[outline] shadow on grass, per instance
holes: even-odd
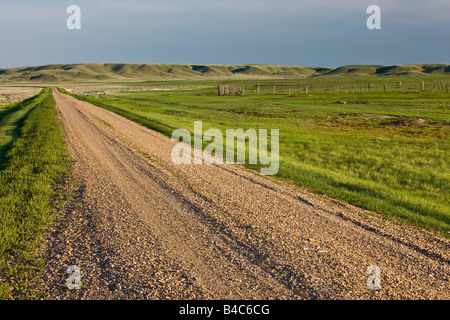
[[[26,118],[28,114],[33,108],[29,109],[24,115],[15,121],[8,124],[13,126],[14,128],[7,133],[11,136],[11,140],[4,144],[0,146],[0,170],[4,169],[6,165],[6,155],[11,148],[13,144],[20,135],[20,131]],[[0,112],[0,126],[3,126],[8,120],[12,116],[17,112],[21,110],[25,106],[21,105],[4,110]]]

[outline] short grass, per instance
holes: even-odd
[[[51,186],[55,180],[67,172],[71,161],[66,148],[53,98],[50,89],[44,89],[40,95],[18,106],[7,111],[16,110],[1,119],[7,123],[5,131],[2,124],[2,137],[10,146],[2,158],[2,167],[0,171],[0,299],[29,298],[34,294],[31,290],[32,284],[37,281],[36,275],[43,260],[37,258],[37,251],[42,242],[45,230],[53,218],[53,208],[50,204],[55,193]]]
[[[192,84],[193,89],[177,89],[166,91],[121,92],[94,97],[80,97],[170,136],[175,128],[185,128],[193,132],[193,121],[203,121],[203,129],[216,128],[224,132],[229,128],[280,129],[280,164],[279,177],[288,179],[302,186],[389,217],[450,236],[450,170],[449,161],[450,95],[441,84],[439,92],[437,83],[447,82],[449,77],[435,80],[436,86],[432,92],[432,82],[427,78],[426,89],[422,91],[422,78],[397,78],[358,78],[355,86],[349,81],[335,90],[335,79],[315,80],[312,91],[305,92],[306,81],[278,81],[275,96],[273,92],[274,81],[261,81],[260,96],[256,96],[255,81],[241,81],[234,84],[247,86],[246,96],[217,96],[217,82],[177,82],[180,87]],[[384,124],[398,120],[417,118],[426,120],[425,125],[412,127],[398,127]],[[137,86],[151,86],[151,82],[138,84]],[[385,82],[391,89],[384,93]],[[372,82],[371,91],[367,91],[367,84]],[[153,85],[162,86],[168,83],[158,82]],[[196,90],[195,85],[204,85]],[[208,83],[210,88],[203,87]]]

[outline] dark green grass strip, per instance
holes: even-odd
[[[10,149],[14,141],[19,137],[20,131],[24,120],[30,111],[42,100],[45,95],[45,91],[43,90],[38,94],[20,102],[9,105],[0,112],[0,171],[4,168],[6,162],[5,158],[6,154]]]

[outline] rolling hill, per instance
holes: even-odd
[[[254,64],[242,65],[215,65],[175,64],[127,63],[84,63],[82,64],[56,64],[40,66],[22,67],[6,69],[0,69],[0,83],[17,82],[68,82],[131,81],[161,80],[182,79],[216,79],[275,78],[297,78],[320,77],[353,76],[388,76],[393,75],[400,76],[405,75],[409,76],[420,75],[450,75],[450,64],[417,64],[385,66],[381,65],[349,65],[336,68],[293,66],[261,65]]]

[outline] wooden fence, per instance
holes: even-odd
[[[218,86],[218,94],[219,96],[230,95],[234,94],[237,95],[244,96],[245,92],[245,88],[243,87],[236,87],[233,85],[221,85],[223,86]]]

